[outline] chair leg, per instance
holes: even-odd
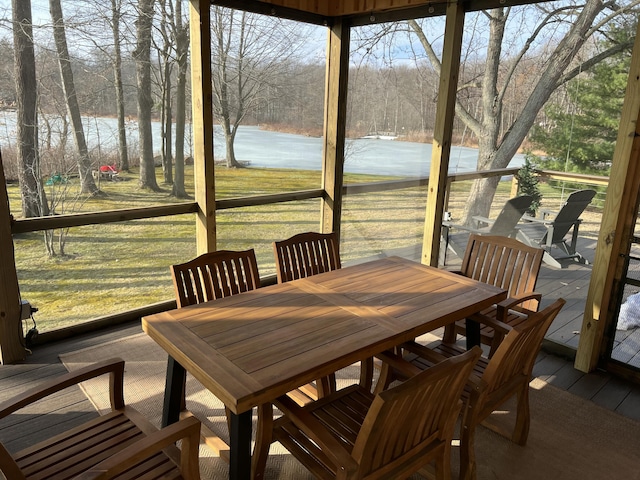
[[[436,458],[435,467],[435,476],[437,480],[451,480],[452,476],[451,469],[451,442],[449,442],[445,447],[442,455]]]
[[[460,443],[460,480],[476,480],[476,466],[474,444],[475,428],[468,428],[464,427],[462,431]]]
[[[180,412],[183,412],[187,410],[186,405],[186,375],[185,373],[185,378],[183,382],[182,383],[182,390],[180,400]]]
[[[513,442],[519,445],[525,445],[527,440],[530,426],[530,416],[529,393],[529,385],[525,384],[520,390],[517,395],[517,411],[516,422],[512,437]]]
[[[334,372],[328,376],[317,380],[316,382],[318,393],[318,398],[322,398],[336,391],[336,377]]]
[[[445,326],[443,335],[442,342],[448,344],[452,344],[456,343],[456,336],[457,338],[456,329],[456,325],[457,324],[453,323]]]
[[[474,446],[475,442],[475,431],[478,423],[476,412],[468,405],[465,404],[461,421],[460,434],[460,469],[459,480],[476,480],[476,469],[475,450]]]
[[[491,342],[490,351],[488,357],[489,358],[491,358],[500,345],[504,338],[504,334],[499,332],[494,329],[493,333],[493,337]]]
[[[271,403],[262,405],[257,408],[258,412],[257,425],[254,450],[252,458],[252,480],[258,480],[264,478],[264,474],[269,451],[272,440],[273,418],[273,409]]]
[[[367,391],[371,391],[373,385],[374,363],[374,358],[370,357],[361,361],[360,376],[359,385]]]

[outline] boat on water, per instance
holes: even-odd
[[[373,139],[390,140],[394,140],[398,138],[398,135],[394,132],[371,132],[366,135],[360,138],[367,139]]]

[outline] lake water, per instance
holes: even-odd
[[[237,160],[246,161],[253,167],[268,168],[288,168],[314,170],[321,170],[322,146],[321,138],[262,130],[256,126],[240,126],[236,135],[235,148]],[[431,152],[431,144],[378,139],[356,139],[347,141],[345,167],[345,172],[412,177],[429,176]],[[117,147],[117,123],[115,119],[86,117],[84,119],[86,140],[95,157],[101,149],[111,150]],[[472,148],[452,146],[449,172],[475,171],[478,151]],[[16,146],[16,118],[14,112],[2,111],[0,115],[0,146]],[[214,138],[214,156],[221,159],[225,157],[224,141],[221,130],[216,126]],[[136,146],[138,142],[137,126],[136,122],[128,122],[127,126],[129,146]],[[154,121],[154,149],[158,151],[160,143],[160,124]],[[516,155],[509,166],[521,166],[524,162],[524,156]],[[189,141],[184,148],[189,149]],[[42,140],[44,129],[40,134]],[[70,138],[68,144],[73,145]]]

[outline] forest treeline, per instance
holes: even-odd
[[[163,183],[172,186],[173,196],[184,196],[185,125],[190,115],[188,12],[187,0],[48,0],[49,16],[33,21],[31,0],[22,0],[5,9],[6,34],[0,40],[0,60],[4,71],[0,78],[0,103],[6,107],[38,116],[39,133],[25,128],[37,120],[24,117],[16,154],[26,216],[49,214],[50,203],[40,185],[49,149],[54,149],[57,160],[64,154],[81,178],[82,192],[94,195],[98,191],[89,174],[92,153],[83,151],[83,136],[73,115],[118,117],[121,135],[118,151],[110,153],[121,170],[139,165],[139,187],[158,189],[154,169],[158,150],[163,169]],[[471,13],[467,15],[458,85],[454,138],[457,143],[478,146],[478,169],[504,168],[516,152],[526,146],[533,127],[539,146],[579,115],[589,119],[591,106],[580,99],[574,83],[607,75],[593,73],[593,67],[615,68],[627,61],[637,27],[637,0],[605,5],[598,0],[575,3],[570,0]],[[211,6],[213,112],[224,134],[227,167],[241,167],[234,154],[235,133],[241,124],[258,124],[268,128],[320,135],[323,121],[326,28]],[[436,118],[444,21],[430,18],[356,28],[352,35],[346,130],[353,137],[383,131],[411,139],[430,140]],[[496,187],[494,179],[475,182],[464,216],[487,214]],[[570,153],[554,147],[568,168],[592,168],[584,155],[574,163]],[[125,122],[136,121],[140,140],[134,152],[127,143]],[[160,145],[154,144],[150,132],[151,119],[163,124]],[[62,128],[55,124],[46,121],[54,116],[65,119]],[[598,165],[606,165],[606,150],[601,149]],[[616,81],[616,90],[606,94],[620,100],[620,88]],[[75,146],[64,143],[71,131]],[[63,150],[54,142],[56,134],[62,140]],[[617,106],[606,114],[615,117]]]

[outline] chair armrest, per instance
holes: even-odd
[[[553,221],[542,218],[535,217],[531,217],[527,215],[523,215],[520,220],[522,220],[534,223],[539,223],[548,225],[553,223]]]
[[[483,223],[487,225],[491,225],[495,223],[495,220],[480,216],[473,216],[472,219],[479,223]]]
[[[274,401],[274,405],[298,428],[302,431],[320,447],[325,455],[331,459],[339,469],[343,468],[347,473],[352,472],[357,470],[358,464],[344,447],[327,429],[320,421],[309,412],[297,404],[287,396],[282,396]]]
[[[178,440],[182,440],[181,447],[181,468],[184,478],[198,478],[199,473],[198,456],[200,429],[200,422],[194,417],[188,417],[157,431],[134,443],[123,450],[101,462],[89,470],[75,477],[74,480],[104,480],[112,478],[152,456],[160,452],[165,448],[174,445]]]
[[[478,229],[473,227],[463,225],[459,224],[454,224],[448,221],[444,221],[443,220],[442,225],[448,228],[453,228],[466,231],[473,232],[478,232]]]
[[[473,321],[475,321],[484,325],[490,327],[499,332],[506,334],[513,328],[506,323],[498,319],[500,313],[497,313],[496,318],[480,314],[475,314],[471,317]],[[499,318],[505,318],[504,316]]]
[[[541,300],[541,294],[537,292],[528,292],[513,297],[509,297],[496,305],[497,309],[497,313],[496,318],[501,321],[506,319],[509,310],[527,301],[534,300],[539,304]],[[516,310],[520,313],[534,313],[531,311],[523,308]]]
[[[109,373],[110,375],[110,391],[112,409],[121,408],[124,406],[123,389],[124,359],[116,358],[96,363],[74,371],[45,382],[21,394],[10,400],[0,404],[0,418],[3,418],[12,413],[36,401],[84,381]]]
[[[382,361],[387,364],[406,378],[410,378],[422,372],[422,370],[399,356],[389,351],[387,351],[377,354],[376,353],[376,357]]]
[[[25,480],[26,478],[15,461],[11,455],[6,449],[2,443],[0,443],[0,478],[15,480]]]
[[[431,362],[435,364],[447,358],[443,356],[429,348],[422,345],[414,341],[404,342],[400,347],[401,349],[414,354]]]

